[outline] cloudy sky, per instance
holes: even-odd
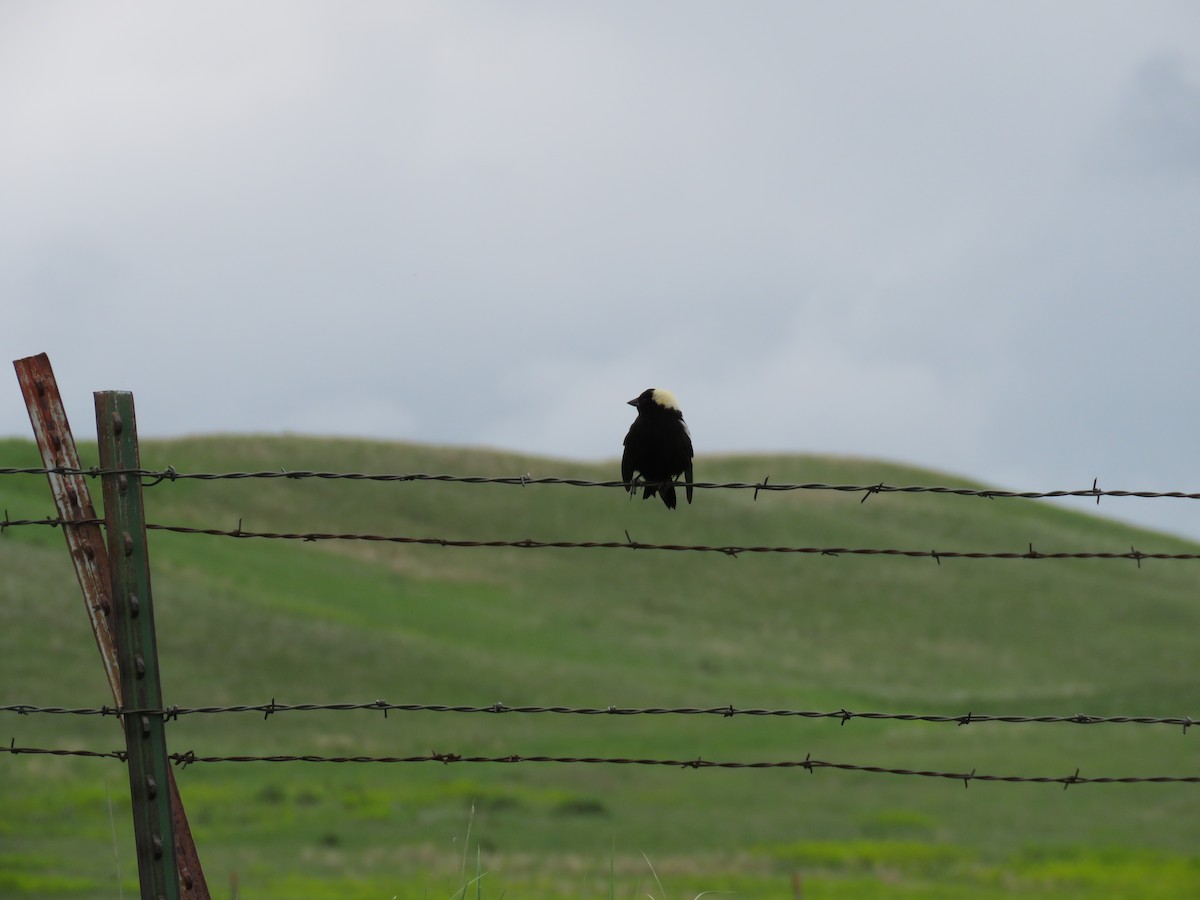
[[[8,2],[0,7],[0,344],[8,359],[48,351],[78,431],[87,433],[93,389],[133,390],[143,437],[218,432],[308,432],[501,447],[581,459],[615,458],[632,413],[623,402],[650,385],[677,393],[701,451],[815,451],[908,461],[1019,489],[1090,487],[1200,491],[1200,361],[1200,4],[1181,2],[627,3]],[[1200,501],[1110,501],[1108,513],[1200,537]],[[0,435],[29,436],[28,420],[12,376],[0,396]]]

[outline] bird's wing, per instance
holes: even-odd
[[[628,485],[632,483],[634,472],[634,466],[628,444],[628,435],[625,441],[625,449],[623,453],[621,465],[621,480]],[[632,487],[626,487],[627,491],[632,491]]]
[[[689,504],[692,502],[693,490],[692,484],[693,480],[693,465],[692,461],[694,453],[690,432],[685,422],[681,419],[686,442],[688,459],[684,471],[684,478],[687,483],[686,492],[687,500]]]

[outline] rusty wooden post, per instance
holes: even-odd
[[[63,531],[81,589],[115,705],[123,705],[116,650],[110,626],[111,612],[109,559],[102,531],[98,523],[87,480],[83,474],[52,473],[47,476],[60,518],[66,522],[82,521],[80,525],[63,525]],[[13,361],[44,466],[48,469],[80,470],[81,466],[73,436],[52,368],[46,353]],[[168,778],[179,874],[179,893],[182,900],[212,900],[208,889],[173,772],[169,771]]]
[[[110,575],[104,537],[96,516],[86,477],[81,474],[48,474],[48,480],[60,519],[67,521],[86,520],[76,525],[64,525],[62,529],[83,595],[114,701],[120,706],[120,689],[116,653],[109,627],[110,605]],[[80,461],[50,363],[45,353],[14,362],[44,467],[79,470]]]

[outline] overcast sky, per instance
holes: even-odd
[[[91,432],[93,389],[133,390],[143,437],[215,432],[305,432],[498,447],[587,460],[617,458],[632,412],[623,402],[652,385],[677,393],[699,451],[811,451],[908,461],[1016,489],[1109,488],[1200,491],[1200,3],[1182,2],[605,3],[5,2],[0,5],[0,343],[8,359],[49,352],[78,432]],[[1109,500],[1101,511],[1200,538],[1200,500]],[[0,392],[0,435],[31,435],[15,377]]]

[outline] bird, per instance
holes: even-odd
[[[676,494],[673,482],[681,473],[687,483],[686,494],[688,503],[692,503],[693,487],[693,446],[690,434],[674,394],[665,389],[649,388],[628,403],[639,411],[625,438],[621,467],[622,479],[630,493],[635,492],[634,473],[639,472],[645,485],[643,499],[649,499],[658,493],[668,510],[676,508]]]

